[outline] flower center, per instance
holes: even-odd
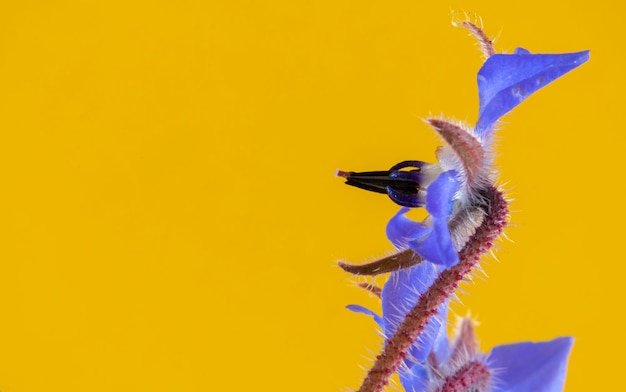
[[[395,165],[388,170],[382,171],[353,172],[337,171],[337,176],[342,177],[346,179],[346,184],[373,192],[386,194],[396,203],[402,206],[412,208],[425,206],[426,188],[436,177],[440,170],[437,164],[430,164],[420,161],[411,160],[401,162]]]

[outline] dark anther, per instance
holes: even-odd
[[[421,188],[422,176],[421,169],[426,163],[419,161],[404,161],[393,166],[390,170],[384,171],[350,172],[338,171],[337,175],[346,179],[346,184],[370,191],[380,193],[387,194],[396,203],[406,207],[420,207],[424,206],[424,197],[419,192]]]
[[[413,168],[414,170],[421,171],[421,170],[425,165],[429,165],[426,163],[421,161],[411,160],[406,160],[408,161],[403,161],[393,166],[390,170],[391,171],[397,171],[401,169],[408,168]]]

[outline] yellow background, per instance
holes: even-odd
[[[345,304],[358,303],[378,309],[375,299],[351,285],[353,281],[335,266],[336,260],[368,261],[393,249],[384,236],[385,223],[397,209],[386,197],[343,186],[333,170],[375,170],[408,159],[433,160],[437,139],[421,119],[432,114],[475,122],[478,102],[475,79],[482,57],[465,31],[451,26],[451,9],[480,14],[490,35],[499,37],[495,48],[510,53],[518,44],[536,52],[567,52],[592,49],[591,61],[537,93],[506,118],[498,148],[501,179],[514,199],[510,239],[499,242],[498,263],[490,256],[484,264],[489,277],[468,286],[455,313],[477,315],[482,349],[520,340],[544,340],[563,335],[576,336],[566,391],[618,390],[623,383],[624,244],[623,235],[624,100],[623,13],[610,2],[350,1],[254,1],[122,2],[109,1],[5,2],[0,6],[0,181],[0,391],[340,391],[357,387],[380,343],[371,319],[345,311]]]

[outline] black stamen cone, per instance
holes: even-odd
[[[402,193],[411,193],[416,194],[420,189],[418,181],[408,178],[393,177],[391,171],[371,171],[369,172],[348,172],[346,176],[346,184],[370,191],[386,194],[388,193],[387,188],[391,187]]]
[[[337,171],[337,175],[346,179],[345,184],[373,192],[387,194],[396,203],[406,207],[420,207],[424,205],[423,196],[419,194],[421,187],[421,168],[425,163],[418,161],[406,161],[395,165],[390,170],[382,171],[354,172]],[[413,168],[413,170],[405,171],[400,171],[404,168]]]

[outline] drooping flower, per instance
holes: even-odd
[[[475,127],[471,128],[465,125],[440,119],[428,119],[427,121],[447,144],[437,150],[438,162],[431,164],[420,161],[403,161],[387,171],[357,172],[338,171],[339,175],[346,178],[346,183],[363,189],[386,194],[396,203],[404,207],[387,225],[387,233],[404,232],[409,238],[408,247],[428,261],[446,266],[454,265],[459,260],[454,254],[460,250],[465,242],[450,240],[455,237],[464,238],[458,233],[451,233],[444,222],[450,222],[457,215],[470,213],[483,199],[480,191],[492,185],[495,179],[491,148],[493,132],[500,118],[522,102],[533,93],[587,61],[589,57],[589,51],[563,54],[533,54],[519,47],[513,54],[491,54],[478,72],[479,103],[479,115]],[[425,207],[430,215],[424,222],[415,222],[403,216],[409,208]],[[471,221],[458,226],[458,232],[471,232]],[[429,208],[429,200],[438,213],[444,212],[436,217]]]
[[[398,371],[401,384],[407,392],[455,391],[530,392],[559,392],[563,390],[567,368],[568,357],[574,340],[568,336],[545,342],[523,342],[494,347],[487,355],[478,350],[471,319],[462,320],[453,344],[449,344],[446,328],[448,304],[444,303],[437,309],[437,315],[429,320],[427,326],[411,346]],[[425,293],[437,276],[439,267],[431,263],[422,263],[415,267],[397,272],[385,285],[382,294],[382,317],[368,309],[357,305],[347,306],[350,310],[372,316],[383,331],[384,336],[391,336],[395,332],[407,311],[418,298]]]
[[[507,203],[502,193],[494,184],[496,175],[493,165],[491,146],[493,133],[500,118],[536,91],[588,60],[588,51],[565,54],[532,54],[524,49],[518,49],[512,54],[495,54],[491,42],[479,28],[466,21],[465,26],[479,39],[487,58],[478,74],[480,106],[478,120],[474,128],[441,119],[427,119],[446,144],[437,150],[437,162],[431,164],[419,161],[404,161],[386,171],[356,172],[337,172],[350,185],[387,195],[403,208],[387,224],[387,237],[400,252],[360,268],[340,263],[345,270],[356,274],[392,272],[382,291],[382,316],[360,306],[350,305],[351,310],[373,316],[383,331],[385,338],[384,348],[362,384],[360,392],[382,391],[392,373],[398,371],[403,386],[408,392],[427,391],[557,391],[562,390],[572,338],[560,338],[544,343],[521,343],[496,347],[486,356],[476,352],[472,324],[464,323],[453,346],[449,347],[445,328],[448,302],[458,284],[474,267],[482,254],[489,250],[506,223]],[[425,207],[429,215],[423,222],[416,222],[405,216],[408,208]],[[421,257],[414,258],[406,254],[416,254]]]

